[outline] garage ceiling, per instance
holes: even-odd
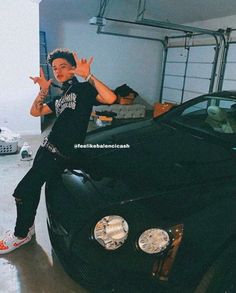
[[[215,18],[223,17],[232,15],[236,15],[236,0],[147,0],[146,6],[147,10],[146,13],[148,17],[163,21],[169,21],[175,23],[190,23],[196,21],[200,21]]]
[[[146,0],[146,7],[145,18],[150,18],[161,21],[167,21],[180,24],[227,16],[232,15],[236,15],[236,0]],[[44,9],[44,13],[48,13],[51,17],[55,14],[60,14],[63,19],[69,19],[72,21],[79,17],[85,20],[89,19],[89,18],[98,14],[100,0],[42,0],[41,5]],[[131,20],[135,20],[137,14],[138,0],[110,0],[107,10],[107,15],[110,17]]]

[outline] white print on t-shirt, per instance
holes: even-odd
[[[67,108],[73,109],[73,111],[76,107],[76,95],[75,93],[71,93],[68,95],[66,95],[62,97],[58,100],[56,100],[55,105],[56,116],[58,116]]]

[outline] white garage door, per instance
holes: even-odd
[[[215,53],[215,46],[194,46],[196,47],[182,48],[168,48],[166,64],[162,94],[162,102],[171,102],[179,104],[183,102],[205,93],[208,93],[211,85],[212,77],[212,72],[214,63]]]
[[[230,43],[229,46],[226,64],[225,72],[224,77],[222,90],[236,90],[236,44],[234,43]]]

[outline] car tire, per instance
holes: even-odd
[[[227,248],[220,256],[215,263],[214,263],[203,277],[196,289],[194,293],[236,293],[236,243]]]

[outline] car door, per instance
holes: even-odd
[[[221,130],[218,128],[212,128],[208,123],[209,109],[213,104],[218,105],[213,107],[222,109],[226,113],[230,112],[230,107],[232,107],[232,101],[222,97],[206,97],[208,98],[194,104],[186,105],[181,111],[181,109],[169,119],[163,121],[173,126],[180,134],[175,139],[175,148],[179,155],[179,156],[175,163],[181,168],[185,169],[188,174],[195,177],[193,182],[211,182],[223,180],[225,182],[228,180],[235,180],[236,168],[236,159],[234,147],[234,143],[236,146],[236,134],[233,130],[229,132]]]
[[[195,181],[200,182],[222,181],[226,183],[227,181],[236,180],[236,151],[234,151],[231,143],[225,141],[221,137],[214,134],[215,133],[210,134],[202,133],[198,131],[186,131],[183,141],[187,150],[187,157],[186,154],[180,156],[178,164],[184,168],[189,169],[193,169],[188,171],[192,173],[196,176]]]

